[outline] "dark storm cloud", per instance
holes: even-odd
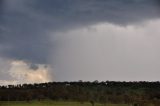
[[[39,68],[36,64],[31,64],[30,67],[31,69],[36,70]]]
[[[31,0],[0,0],[0,15],[1,13],[0,20],[0,53],[2,56],[14,59],[29,61],[33,63],[38,63],[49,64],[48,62],[50,50],[56,48],[50,46],[55,43],[50,41],[50,37],[48,33],[50,31],[54,32],[77,27],[81,27],[87,25],[95,24],[99,22],[108,22],[120,25],[125,25],[129,24],[136,23],[150,19],[154,19],[159,18],[159,0]]]

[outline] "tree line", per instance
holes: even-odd
[[[147,82],[143,81],[139,82],[127,82],[109,81],[97,82],[99,81],[87,82],[79,81],[77,82],[52,82],[36,84],[22,84],[14,85],[0,86],[0,101],[26,101],[28,102],[32,100],[38,100],[40,101],[48,99],[57,101],[61,100],[66,101],[77,101],[81,103],[88,102],[90,102],[93,106],[95,102],[96,102],[104,104],[109,103],[114,103],[120,104],[118,103],[127,104],[141,104],[142,106],[146,106],[146,104],[150,104],[151,103],[157,106],[160,104],[160,82]]]

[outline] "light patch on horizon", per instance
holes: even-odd
[[[48,72],[50,69],[50,68],[44,65],[39,64],[37,69],[36,70],[32,69],[28,66],[28,64],[23,61],[12,61],[11,64],[11,68],[9,70],[9,75],[14,79],[14,83],[20,83],[18,84],[27,83],[42,83],[51,81],[50,76]]]
[[[19,82],[14,80],[0,80],[0,85],[6,86],[7,85],[15,85],[19,84]]]
[[[66,79],[70,81],[79,80],[101,80],[106,81],[104,80],[131,81],[140,81],[138,80],[147,81],[155,81],[160,80],[159,72],[160,66],[160,55],[159,57],[160,51],[159,42],[160,38],[159,34],[160,32],[159,28],[160,24],[160,20],[151,20],[146,22],[133,25],[121,26],[113,24],[107,23],[101,23],[86,27],[76,29],[63,32],[60,32],[53,36],[53,40],[58,42],[56,49],[52,54],[54,54],[52,57],[55,74],[58,81],[63,81]]]

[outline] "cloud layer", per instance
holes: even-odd
[[[143,46],[145,46],[146,53],[152,50],[153,54],[158,52],[154,50],[160,49],[157,47],[158,43],[151,45],[150,42],[145,40],[149,38],[144,37],[140,38],[136,36],[132,36],[136,43],[138,38],[138,44],[129,44],[124,41],[124,39],[128,39],[128,37],[134,34],[135,35],[147,35],[154,31],[157,31],[156,26],[154,30],[149,23],[145,26],[139,24],[144,24],[149,21],[154,21],[154,25],[160,26],[156,24],[156,23],[159,18],[159,7],[160,3],[159,0],[130,0],[132,1],[124,0],[91,0],[93,1],[85,0],[76,1],[74,0],[36,0],[32,1],[26,0],[0,0],[0,59],[0,65],[2,68],[2,70],[8,70],[8,71],[0,71],[0,76],[1,80],[8,79],[8,80],[12,79],[8,72],[10,68],[11,66],[10,62],[18,61],[22,61],[28,66],[27,70],[31,70],[35,73],[34,69],[40,69],[39,67],[42,65],[47,66],[49,65],[53,68],[45,72],[39,71],[35,74],[39,75],[39,72],[41,72],[45,75],[46,72],[52,75],[54,68],[55,77],[59,80],[76,80],[77,76],[77,72],[82,73],[80,76],[86,76],[84,79],[88,80],[93,79],[99,79],[99,77],[96,77],[98,71],[91,71],[100,69],[104,70],[104,66],[108,60],[112,61],[114,57],[118,54],[127,59],[128,60],[122,60],[128,64],[133,64],[127,62],[130,57],[129,53],[134,51],[137,55],[139,50],[141,56]],[[93,78],[87,78],[88,74],[83,73],[84,70],[88,70],[88,73],[93,72]],[[149,56],[151,60],[155,61],[156,55],[155,58],[152,54],[148,54],[145,56]],[[139,32],[139,30],[148,30],[151,32],[143,33]],[[134,50],[130,50],[130,46],[134,46],[132,45],[137,45]],[[134,26],[133,31],[130,32],[131,29],[128,29],[128,26]],[[78,51],[83,53],[82,56],[74,51]],[[110,70],[108,70],[103,72],[109,75]],[[120,67],[118,63],[114,62],[116,67]],[[138,48],[140,49],[136,48],[141,45],[142,41],[145,44]],[[107,59],[105,54],[105,53],[109,53],[107,56],[111,58]],[[156,49],[151,48],[155,44]],[[124,53],[124,49],[127,49],[128,51]],[[128,69],[120,68],[122,70],[130,70]],[[128,36],[126,38],[120,34]],[[79,58],[80,63],[76,62]],[[104,31],[100,30],[101,26]],[[64,57],[69,54],[68,58]],[[114,80],[114,78],[110,78],[108,79]],[[113,55],[116,51],[118,53]],[[84,78],[79,77],[80,80]],[[130,40],[126,41],[130,43]],[[83,60],[84,57],[87,60]],[[159,70],[158,66],[156,69]],[[83,32],[85,28],[85,33]],[[102,44],[97,43],[101,42]],[[96,57],[96,60],[93,58]],[[117,45],[121,47],[115,46]],[[98,66],[95,64],[99,64]],[[136,67],[139,65],[135,65]],[[98,32],[94,31],[97,30]],[[104,37],[100,36],[103,35]]]
[[[57,33],[57,36],[53,39],[58,39],[59,43],[59,47],[57,47],[56,51],[53,51],[56,57],[52,59],[55,70],[55,74],[57,74],[58,80],[62,81],[66,79],[71,80],[96,80],[94,79],[103,80],[107,80],[107,79],[111,80],[132,81],[145,80],[154,81],[159,80],[160,59],[159,55],[160,51],[159,42],[160,38],[159,34],[160,32],[158,29],[160,25],[160,20],[156,20],[152,21],[148,21],[144,23],[137,25],[119,26],[112,24],[107,23],[99,24],[94,25],[89,27]]]
[[[78,1],[68,0],[64,0],[58,1],[60,0],[36,0],[32,1],[24,0],[1,0],[2,10],[1,8],[2,14],[0,22],[1,22],[0,28],[1,32],[0,40],[1,40],[0,46],[0,50],[2,55],[10,58],[21,60],[25,60],[30,61],[34,63],[48,63],[48,54],[50,53],[50,49],[55,47],[51,47],[52,43],[48,34],[49,31],[57,32],[58,31],[62,31],[65,29],[71,29],[76,27],[80,27],[87,26],[93,24],[107,22],[116,24],[121,25],[125,25],[129,24],[142,22],[148,19],[154,19],[159,17],[159,5],[158,0],[141,0],[139,1],[135,0],[131,1],[125,0],[118,0],[120,1],[111,0],[103,1],[105,0],[96,1],[98,0],[88,1],[84,0]]]

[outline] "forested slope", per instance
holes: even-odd
[[[159,104],[160,98],[160,82],[118,82],[112,81],[100,82],[96,81],[92,82],[87,82],[79,81],[77,82],[53,82],[37,84],[30,84],[16,85],[0,86],[0,100],[3,101],[28,101],[28,102],[32,100],[42,100],[49,99],[53,100],[74,101],[78,101],[82,103],[85,102],[89,102],[94,103],[96,102],[105,104],[106,103],[122,103],[126,104],[135,103],[141,103],[145,104],[146,103],[150,103]]]

